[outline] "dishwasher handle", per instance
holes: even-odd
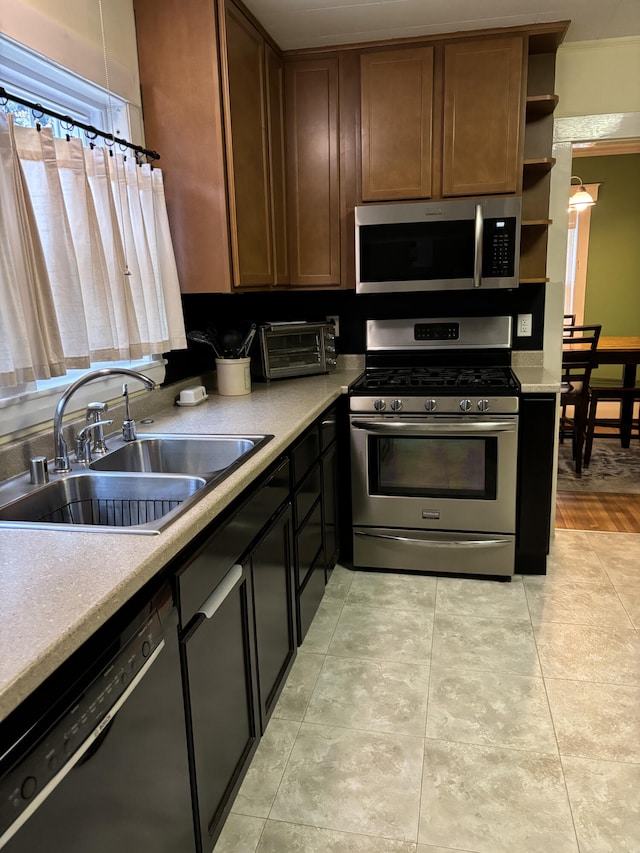
[[[200,607],[198,613],[204,615],[207,619],[211,619],[224,602],[229,596],[242,577],[243,569],[242,564],[234,564],[218,585]]]

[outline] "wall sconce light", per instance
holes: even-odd
[[[571,183],[575,180],[579,182],[579,188],[574,194],[570,196],[569,207],[579,212],[594,205],[595,201],[590,193],[585,188],[580,177],[576,176],[571,176]]]

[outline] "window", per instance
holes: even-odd
[[[9,93],[40,104],[44,107],[82,122],[108,131],[121,138],[131,138],[129,123],[129,105],[125,101],[0,34],[0,83]],[[12,385],[0,386],[0,416],[2,420],[2,434],[15,436],[50,418],[61,389],[66,387],[85,372],[85,370],[68,370],[64,376]],[[83,130],[46,115],[35,114],[27,107],[8,101],[0,105],[0,109],[13,115],[16,126],[50,128],[54,137],[78,137],[87,146],[90,141]],[[156,353],[131,360],[102,362],[91,360],[91,368],[118,364],[142,370],[157,382],[163,381],[165,363],[161,353],[151,349]],[[173,261],[176,294],[163,294],[167,312],[171,309],[171,346],[163,347],[162,351],[187,345],[179,343],[185,328],[175,335],[175,315],[181,315],[173,255],[171,248],[169,261]],[[112,392],[112,398],[119,396],[121,383],[111,381],[111,388],[96,388],[97,382],[88,386],[94,395],[101,394],[103,399],[109,399],[106,395]],[[155,169],[152,182],[155,189],[162,173]],[[96,147],[105,142],[97,137]],[[171,263],[167,263],[170,277],[172,272]],[[165,253],[161,258],[167,269]],[[157,264],[153,269],[157,275]]]

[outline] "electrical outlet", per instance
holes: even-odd
[[[518,314],[518,323],[517,334],[519,337],[532,336],[532,316],[531,312],[526,314]]]
[[[335,330],[335,336],[338,337],[340,333],[339,330],[339,316],[335,315],[326,315],[326,321],[334,324]]]

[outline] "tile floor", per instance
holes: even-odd
[[[640,853],[640,535],[557,530],[546,576],[516,576],[511,583],[356,572],[337,566],[214,853],[580,853]]]

